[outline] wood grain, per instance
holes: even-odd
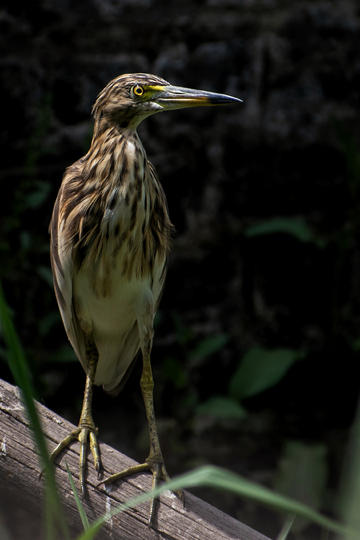
[[[39,463],[18,389],[0,379],[0,536],[2,540],[45,539],[43,528],[43,481],[40,477]],[[227,540],[231,539],[246,540],[267,540],[264,536],[191,494],[186,491],[185,498],[185,506],[172,494],[164,494],[158,507],[157,530],[150,529],[147,524],[149,506],[148,502],[119,514],[106,523],[96,537],[97,539],[146,540],[158,539],[189,540]],[[115,484],[110,492],[106,492],[101,486],[96,488],[98,481],[89,456],[87,481],[88,491],[84,504],[90,522],[127,500],[151,488],[151,478],[149,474],[140,474]],[[78,478],[78,444],[76,443],[66,453],[56,468],[56,479],[70,530],[73,539],[82,531],[82,526],[66,471],[66,462],[76,482]],[[37,402],[37,407],[50,450],[75,426]],[[136,462],[107,445],[100,443],[102,459],[106,475],[119,471]]]

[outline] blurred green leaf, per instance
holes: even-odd
[[[289,349],[275,349],[269,350],[258,347],[249,350],[242,359],[238,368],[231,379],[229,389],[229,393],[232,398],[239,400],[255,395],[273,386],[279,382],[293,364],[293,363],[305,355],[302,351]]]
[[[240,406],[238,402],[228,397],[224,396],[214,396],[197,406],[196,411],[197,415],[202,415],[225,419],[240,419],[244,418],[247,414],[246,410]]]
[[[176,335],[177,340],[179,344],[184,345],[185,345],[192,339],[193,335],[191,328],[186,326],[182,321],[181,317],[175,312],[172,313],[172,318],[174,323]]]
[[[180,399],[178,407],[179,411],[181,411],[181,415],[185,416],[190,414],[191,416],[193,415],[193,411],[195,410],[198,403],[198,396],[197,392],[193,389],[192,388],[188,388],[186,392],[184,392]]]
[[[24,207],[27,208],[36,209],[40,207],[44,203],[50,193],[51,185],[45,182],[36,181],[34,190],[26,197],[26,199],[24,202]]]
[[[180,389],[185,387],[187,382],[187,374],[181,362],[177,359],[173,357],[166,357],[163,363],[163,372],[166,377],[173,383],[176,388]]]
[[[306,504],[312,508],[317,509],[320,507],[326,487],[327,474],[326,451],[326,446],[319,444],[315,445],[311,445],[296,441],[291,441],[286,444],[283,454],[279,463],[278,473],[275,482],[275,489],[281,493]],[[300,533],[304,527],[308,525],[308,520],[299,517],[293,525],[293,531]]]
[[[39,334],[42,336],[46,336],[49,332],[56,324],[60,324],[61,319],[58,311],[50,311],[39,320]]]
[[[217,335],[211,336],[205,338],[200,341],[197,345],[189,354],[189,358],[192,364],[193,365],[197,365],[207,358],[211,355],[217,352],[223,348],[228,341],[228,337],[222,333]]]
[[[324,239],[318,237],[309,226],[305,219],[301,217],[276,217],[259,222],[253,225],[248,226],[245,230],[245,236],[250,237],[280,233],[288,234],[294,237],[301,242],[312,242],[320,247],[324,247],[325,243]]]
[[[27,231],[22,231],[20,235],[20,243],[21,249],[26,251],[30,249],[31,247],[31,237],[29,232]]]
[[[50,360],[53,362],[64,363],[73,362],[77,361],[77,358],[71,346],[69,345],[64,345],[62,346],[57,348],[52,354]]]
[[[52,273],[50,269],[50,267],[40,266],[37,268],[37,272],[46,282],[46,283],[52,287],[53,285]]]

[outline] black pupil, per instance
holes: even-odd
[[[143,94],[142,93],[142,89],[141,87],[137,87],[135,90],[135,92],[139,95]]]

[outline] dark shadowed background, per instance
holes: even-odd
[[[207,462],[224,466],[247,478],[298,496],[331,514],[335,512],[346,446],[358,399],[360,340],[360,256],[358,244],[360,225],[359,89],[360,85],[360,10],[357,1],[214,0],[171,2],[148,0],[41,0],[24,3],[15,0],[0,8],[1,85],[0,166],[0,222],[1,278],[32,371],[38,399],[77,424],[85,377],[67,342],[52,289],[47,228],[64,168],[86,153],[92,133],[91,108],[97,94],[111,78],[125,72],[153,72],[175,84],[231,94],[245,99],[242,106],[171,112],[146,120],[138,132],[164,186],[176,232],[166,286],[157,321],[153,358],[157,411],[168,471],[173,475]],[[147,433],[139,385],[140,361],[121,395],[114,400],[97,389],[94,400],[94,415],[102,439],[141,461],[147,454]],[[279,531],[283,517],[229,494],[206,491],[198,493],[241,520],[273,537]],[[318,529],[299,522],[291,539],[320,538]],[[4,350],[0,349],[0,376],[11,381]]]

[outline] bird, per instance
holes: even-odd
[[[147,117],[160,112],[182,108],[241,103],[241,99],[224,94],[186,88],[172,85],[161,77],[144,73],[118,75],[107,84],[99,94],[92,108],[94,120],[93,135],[88,152],[66,169],[55,201],[50,224],[50,256],[55,294],[66,334],[86,374],[84,395],[78,427],[66,436],[51,452],[52,462],[74,441],[80,442],[79,481],[81,492],[85,494],[87,453],[90,449],[99,480],[103,471],[97,432],[92,413],[93,386],[98,385],[111,395],[117,395],[140,350],[142,358],[142,371],[140,382],[149,432],[149,454],[143,463],[114,474],[103,482],[108,483],[142,471],[149,471],[152,475],[152,488],[168,478],[161,449],[154,410],[151,353],[154,331],[154,320],[164,284],[173,229],[169,216],[166,197],[155,170],[148,158],[137,132],[138,125]],[[149,515],[149,525],[154,526],[155,502],[152,498]]]

